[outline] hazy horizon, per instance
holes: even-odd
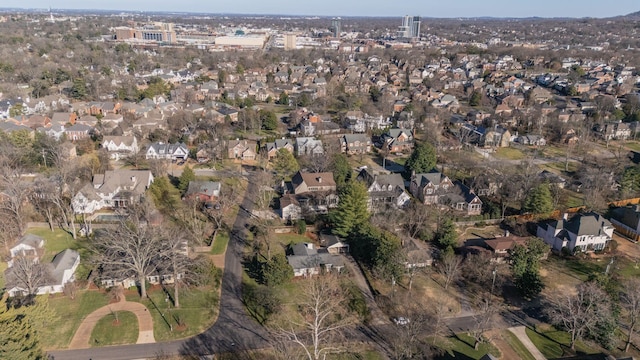
[[[305,16],[386,17],[397,17],[405,15],[417,15],[425,17],[440,18],[476,17],[517,18],[539,17],[548,18],[581,18],[586,17],[603,18],[629,14],[640,10],[640,4],[635,0],[611,0],[604,7],[601,1],[592,0],[559,2],[550,0],[539,0],[534,3],[527,3],[515,5],[513,0],[486,0],[480,3],[476,0],[459,0],[454,3],[430,3],[423,0],[404,0],[393,3],[382,0],[369,0],[366,4],[333,0],[326,0],[321,3],[311,3],[294,0],[272,0],[267,2],[256,0],[238,0],[221,4],[208,4],[193,0],[185,0],[178,3],[166,0],[148,1],[135,1],[113,0],[107,3],[89,4],[85,1],[76,0],[52,1],[36,0],[30,1],[6,0],[0,7],[5,8],[34,9],[47,9],[51,7],[55,9],[74,10],[138,11],[157,12],[189,12],[219,14]]]

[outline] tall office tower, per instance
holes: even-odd
[[[410,39],[415,38],[419,38],[420,34],[421,19],[420,16],[409,16],[407,15],[402,18],[402,25],[399,27],[397,36],[400,38],[405,38]]]
[[[339,17],[335,18],[333,18],[331,22],[331,29],[332,33],[335,38],[339,38],[341,34],[341,18]]]
[[[296,48],[296,38],[297,40],[296,34],[290,33],[288,33],[284,35],[284,49],[287,50],[295,50]]]
[[[420,34],[421,18],[420,16],[414,16],[412,22],[411,34],[411,38],[420,38]]]

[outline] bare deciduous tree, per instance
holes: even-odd
[[[620,304],[623,310],[623,318],[627,321],[628,332],[624,351],[628,352],[631,343],[631,339],[636,330],[636,327],[640,318],[640,279],[636,278],[631,278],[623,283],[622,287],[623,291],[620,295]]]
[[[45,265],[40,263],[32,258],[31,257],[19,256],[13,260],[12,266],[10,269],[10,276],[7,276],[9,281],[14,282],[15,285],[25,290],[27,295],[31,296],[36,294],[39,287],[45,284],[50,279],[50,275]]]
[[[0,213],[4,213],[12,219],[17,228],[17,232],[21,234],[25,229],[25,206],[31,192],[31,185],[21,177],[22,172],[21,169],[4,166],[0,169],[0,189],[4,195],[0,204]]]
[[[443,286],[446,290],[450,284],[458,278],[460,274],[462,259],[460,256],[456,255],[452,252],[444,252],[440,259],[438,263],[438,271],[444,278],[444,282]]]
[[[595,283],[589,282],[578,285],[576,294],[564,293],[557,293],[550,299],[549,316],[552,321],[566,330],[571,335],[570,347],[574,351],[576,341],[582,339],[589,332],[593,331],[600,320],[611,317],[610,297]]]
[[[133,204],[129,206],[126,215],[123,211],[119,222],[115,228],[97,233],[92,246],[93,261],[102,271],[104,275],[120,279],[134,277],[139,284],[142,298],[146,297],[146,277],[155,273],[157,268],[157,259],[164,257],[168,252],[166,234],[161,227],[150,225],[152,213],[150,205],[145,204]]]
[[[339,280],[333,276],[325,275],[308,279],[304,285],[301,302],[298,304],[299,316],[288,320],[286,325],[280,326],[278,332],[279,336],[292,343],[297,344],[304,354],[304,358],[311,360],[326,359],[327,355],[345,351],[342,347],[336,345],[335,343],[340,340],[339,336],[346,326],[352,323],[352,318],[346,311],[346,297],[339,284]]]

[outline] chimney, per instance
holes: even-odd
[[[508,237],[510,236],[510,232],[507,228],[507,230],[505,230],[504,235],[504,237]]]
[[[563,212],[562,219],[564,220],[568,220],[569,215],[566,211],[564,214]]]
[[[322,183],[322,177],[317,177],[316,179],[318,183]]]

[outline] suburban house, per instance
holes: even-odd
[[[320,234],[320,243],[322,247],[326,249],[328,253],[333,254],[349,254],[349,245],[337,236],[329,234]]]
[[[537,232],[537,236],[544,240],[548,244],[556,251],[560,251],[565,248],[572,253],[579,252],[598,251],[603,250],[611,239],[614,229],[611,223],[601,215],[591,212],[590,213],[578,214],[568,220],[567,214],[560,220],[543,223],[538,225]]]
[[[390,129],[389,131],[382,135],[381,140],[382,142],[380,147],[383,148],[384,147],[393,153],[399,153],[404,152],[411,151],[414,145],[414,139],[412,131],[407,129]]]
[[[160,142],[156,142],[149,145],[145,155],[145,159],[163,159],[175,161],[179,160],[183,160],[187,158],[189,154],[189,150],[186,144],[182,143],[177,143],[173,144]]]
[[[249,160],[255,160],[257,155],[257,142],[250,140],[243,140],[238,139],[229,141],[227,150],[228,158],[232,159]]]
[[[142,197],[154,179],[152,173],[148,170],[128,170],[121,169],[107,171],[103,174],[98,174],[94,175],[92,183],[85,186],[77,193],[72,200],[72,206],[76,214],[91,214],[98,210],[105,208],[115,209],[116,208],[123,208],[136,198]]]
[[[287,256],[288,263],[293,268],[295,277],[305,277],[319,274],[323,271],[341,271],[344,267],[344,261],[342,256],[329,253],[329,251],[325,248],[316,249],[312,243],[299,243],[292,246],[291,249],[292,255]]]
[[[44,250],[44,244],[45,242],[43,238],[39,236],[31,234],[25,234],[15,246],[10,249],[10,258],[8,261],[8,267],[11,267],[13,264],[13,259],[17,257],[23,257],[32,258],[34,262],[38,261]]]
[[[640,205],[634,205],[630,206],[616,208],[612,210],[610,220],[616,231],[636,241],[640,240]]]
[[[267,155],[268,159],[270,160],[276,156],[277,152],[281,149],[285,149],[293,154],[294,150],[294,146],[292,140],[284,138],[280,139],[276,139],[274,142],[269,142],[265,144],[265,148]]]
[[[371,141],[370,137],[364,134],[347,134],[340,139],[341,143],[341,152],[351,155],[358,154],[363,154],[371,152]]]
[[[539,146],[544,146],[546,145],[546,141],[543,136],[537,135],[523,135],[516,138],[516,142],[517,142],[524,145]]]
[[[397,173],[393,174],[376,174],[368,168],[364,168],[360,172],[356,179],[363,182],[367,188],[369,210],[373,212],[388,207],[401,208],[407,205],[410,201],[410,197],[405,191],[404,180],[401,175]]]
[[[322,173],[304,173],[299,171],[294,175],[286,192],[294,194],[301,209],[317,213],[326,213],[329,208],[336,207],[338,203],[338,196],[336,193],[337,188],[332,173],[328,172]]]
[[[68,140],[75,141],[87,139],[91,137],[94,132],[94,127],[87,125],[78,123],[71,126],[67,128],[65,128],[64,132]]]
[[[482,201],[471,189],[460,182],[453,182],[445,175],[434,169],[428,173],[412,175],[410,185],[410,192],[422,203],[428,205],[441,205],[450,207],[467,215],[480,215],[482,210]]]
[[[207,181],[190,181],[185,196],[186,199],[197,199],[197,201],[205,203],[209,203],[213,202],[220,196],[221,186],[221,182]]]
[[[298,220],[303,218],[303,214],[302,209],[299,203],[296,198],[294,194],[286,194],[281,197],[279,201],[280,205],[280,216],[283,220],[288,221]]]
[[[306,156],[304,155],[313,156],[320,156],[324,154],[324,150],[322,141],[311,137],[298,137],[296,140],[296,150],[297,156]]]
[[[129,155],[137,153],[139,150],[137,139],[135,136],[104,136],[101,144],[102,148],[106,149],[110,154],[110,158],[113,159],[118,160]]]
[[[35,292],[36,295],[51,294],[63,292],[64,287],[67,283],[75,281],[74,274],[80,262],[80,256],[78,252],[70,249],[66,249],[55,256],[50,264],[45,264],[44,267],[47,275],[42,284],[40,284]],[[35,235],[27,234],[20,241],[17,245],[10,249],[11,258],[8,262],[8,268],[5,272],[6,288],[9,296],[29,295],[26,287],[19,279],[19,275],[16,273],[15,262],[19,257],[27,257],[35,263],[40,263],[40,257],[43,253],[44,241],[41,237]]]

